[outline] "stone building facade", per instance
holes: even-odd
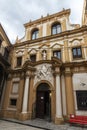
[[[11,66],[8,70],[8,75],[6,87],[5,92],[4,101],[2,105],[1,113],[2,117],[11,118],[15,118],[21,120],[27,120],[37,118],[47,119],[52,121],[56,124],[62,123],[65,119],[69,119],[70,114],[84,115],[83,114],[87,115],[87,37],[86,14],[86,0],[84,5],[85,5],[83,9],[82,26],[75,24],[70,24],[69,19],[70,13],[70,9],[63,9],[62,11],[52,15],[48,15],[37,20],[28,22],[29,23],[24,24],[25,30],[25,36],[21,39],[17,39],[15,44],[14,44],[10,55],[11,57]]]
[[[5,90],[8,73],[7,70],[10,66],[10,62],[9,53],[11,46],[11,44],[3,28],[1,24],[0,25],[0,112],[2,109],[2,107],[4,99]]]

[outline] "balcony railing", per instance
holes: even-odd
[[[7,62],[8,60],[9,52],[7,48],[8,47],[1,46],[0,49],[0,54]]]

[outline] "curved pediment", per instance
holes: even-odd
[[[45,64],[50,64],[55,67],[58,66],[60,67],[62,65],[62,61],[59,59],[55,57],[52,57],[51,60],[42,60],[34,62],[31,62],[28,58],[23,65],[22,69],[23,68],[28,68],[29,66],[32,70],[35,66],[43,64],[47,63]]]

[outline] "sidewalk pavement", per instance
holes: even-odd
[[[44,130],[87,130],[87,127],[79,126],[71,126],[67,123],[62,125],[56,125],[52,122],[50,122],[40,119],[35,119],[31,120],[21,121],[15,119],[11,119],[4,118],[0,119],[0,120],[9,122],[18,124],[28,126],[30,127],[37,128],[37,130],[41,129]]]

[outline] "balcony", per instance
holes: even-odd
[[[4,63],[5,65],[9,65],[10,64],[9,60],[8,56],[9,58],[9,51],[7,47],[1,46],[0,49],[0,61]]]

